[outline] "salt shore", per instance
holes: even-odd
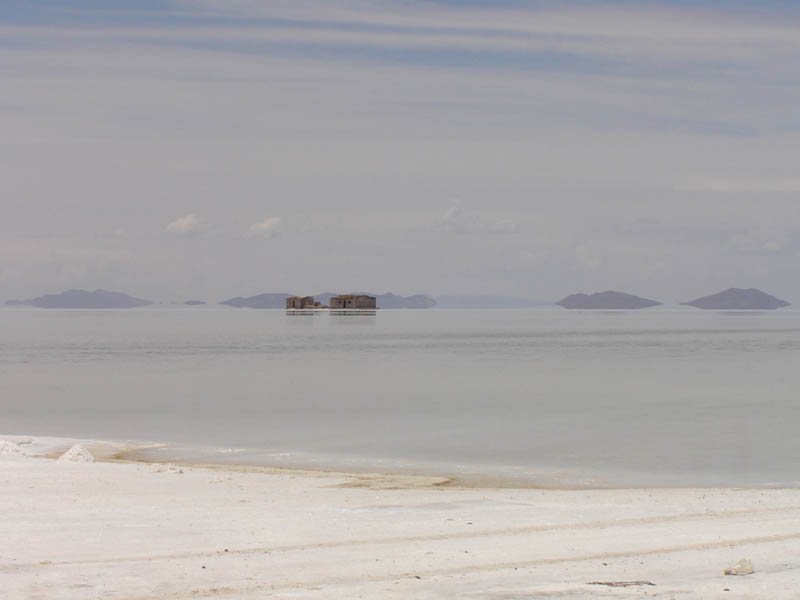
[[[79,440],[0,436],[0,498],[0,598],[16,599],[349,598],[523,599],[534,598],[796,598],[800,596],[800,489],[695,489],[553,490],[454,487],[446,478],[353,474],[228,467],[196,467],[112,462],[125,445],[83,441],[96,463],[78,448],[67,461],[54,460]],[[745,575],[723,574],[742,559],[751,561],[754,573]]]

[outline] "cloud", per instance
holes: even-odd
[[[455,200],[444,214],[434,220],[431,230],[437,232],[459,234],[510,234],[517,233],[519,228],[515,221],[509,218],[493,219],[486,218],[479,215],[465,211],[460,201]]]
[[[371,50],[388,46],[450,50],[512,52],[504,60],[515,62],[520,54],[534,54],[540,51],[559,53],[561,62],[603,58],[613,64],[630,66],[646,64],[658,70],[687,63],[706,63],[702,68],[717,74],[752,65],[763,60],[777,75],[792,66],[797,59],[796,12],[793,19],[763,9],[757,18],[737,11],[721,11],[717,6],[701,3],[685,8],[659,4],[634,9],[622,2],[607,2],[601,7],[560,5],[556,3],[513,3],[498,10],[489,3],[385,2],[378,3],[349,0],[333,4],[326,1],[290,2],[247,0],[182,0],[182,7],[213,23],[213,17],[261,18],[278,38],[290,37],[297,42],[309,38],[338,45],[363,45]],[[249,26],[244,33],[252,37],[257,29]],[[430,23],[441,23],[447,26],[432,27]],[[405,60],[415,60],[411,51]]]
[[[276,236],[282,225],[282,221],[281,217],[269,217],[263,221],[252,224],[249,229],[247,236],[250,237],[261,237],[270,238]]]
[[[200,227],[200,222],[194,214],[189,214],[174,221],[168,224],[166,228],[166,232],[178,236],[186,236],[196,233]]]

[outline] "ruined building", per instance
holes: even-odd
[[[341,295],[332,297],[329,302],[329,307],[332,309],[366,309],[375,310],[377,306],[375,297],[366,295]]]
[[[315,302],[313,297],[309,296],[306,297],[294,296],[286,298],[286,309],[304,309],[323,308],[319,302]]]

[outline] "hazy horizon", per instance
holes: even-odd
[[[750,2],[689,1],[572,3],[499,1],[304,2],[233,0],[150,0],[115,9],[98,0],[7,0],[0,8],[0,126],[0,299],[28,298],[72,288],[117,290],[153,300],[221,299],[282,290],[299,291],[363,289],[409,295],[489,295],[555,300],[576,292],[618,290],[669,303],[685,301],[732,287],[755,287],[796,304],[800,301],[800,217],[796,149],[800,140],[800,35],[800,5],[785,1]]]
[[[35,297],[57,296],[70,291],[99,292],[100,291],[121,293],[137,300],[143,300],[149,303],[142,306],[177,305],[189,304],[194,306],[196,302],[206,305],[225,305],[228,301],[240,298],[248,298],[260,296],[311,296],[318,300],[328,295],[347,293],[363,293],[377,295],[392,295],[402,298],[409,298],[419,295],[433,299],[436,305],[429,307],[413,307],[417,308],[446,308],[458,309],[503,308],[516,309],[553,307],[566,298],[534,298],[517,296],[458,294],[407,294],[393,290],[380,291],[368,290],[351,290],[323,291],[318,293],[267,290],[256,294],[227,296],[223,298],[194,297],[178,298],[146,298],[121,290],[105,290],[99,288],[92,290],[61,290],[57,292],[48,293]],[[654,307],[642,307],[623,309],[627,310],[669,308],[688,306],[690,299],[665,301],[644,298],[635,294],[628,294],[643,300],[656,300],[659,304]],[[35,298],[0,298],[0,306],[19,306]],[[709,296],[718,296],[724,289],[690,300],[694,301]],[[585,296],[599,293],[598,292],[577,292],[568,296]],[[618,292],[618,290],[601,290],[601,292]],[[744,310],[765,310],[764,308]],[[789,301],[789,308],[794,304]]]

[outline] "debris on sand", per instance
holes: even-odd
[[[183,474],[184,472],[182,468],[171,463],[156,463],[150,466],[150,471],[157,473],[166,472],[179,474]]]
[[[742,559],[734,565],[724,570],[724,574],[727,575],[739,576],[748,575],[754,573],[754,569],[753,565],[751,561],[747,559]]]
[[[643,586],[652,586],[656,585],[652,582],[644,580],[639,580],[635,581],[597,581],[587,582],[587,585],[602,585],[612,587],[620,587]]]
[[[95,458],[86,447],[79,443],[74,445],[66,452],[57,459],[57,462],[67,462],[90,463],[95,462]]]

